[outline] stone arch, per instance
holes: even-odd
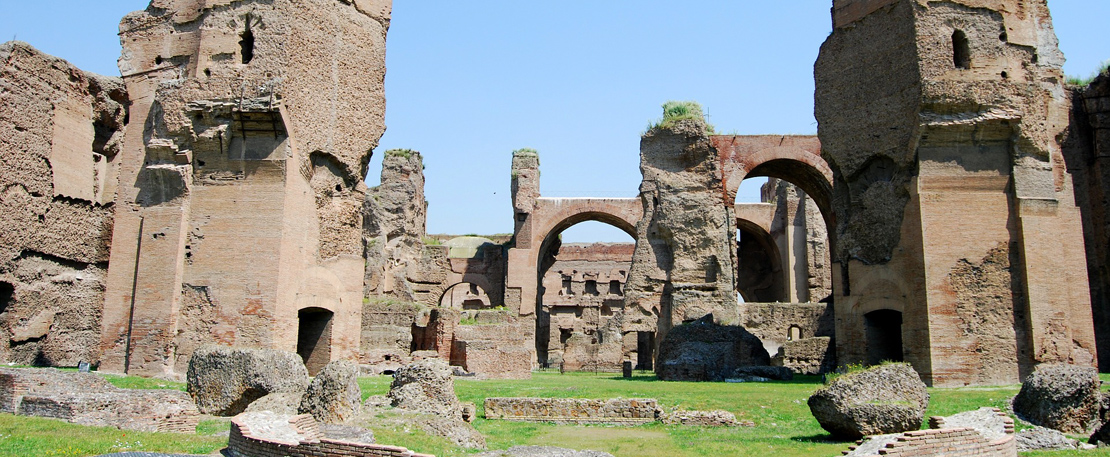
[[[489,296],[489,281],[484,278],[476,276],[473,280],[458,281],[445,287],[440,294],[436,304],[441,307],[465,310],[480,309],[493,306],[492,300]],[[449,297],[458,286],[467,286],[468,290],[463,293],[468,296],[457,303],[452,299],[445,305],[443,301]],[[483,281],[486,285],[478,284]],[[473,294],[473,298],[469,297]],[[481,297],[485,297],[484,301]]]
[[[737,255],[736,290],[746,302],[783,302],[784,290],[780,250],[765,226],[749,220],[737,218],[737,227],[741,238],[737,246]]]

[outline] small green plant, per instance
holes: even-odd
[[[459,325],[466,326],[480,325],[477,319],[473,317],[466,317],[468,318],[464,318],[460,319]]]
[[[1088,86],[1100,75],[1106,75],[1110,74],[1110,60],[1102,63],[1098,70],[1094,72],[1085,78],[1076,76],[1068,76],[1066,80],[1066,84],[1077,86]]]
[[[411,159],[415,155],[419,156],[419,152],[409,149],[392,149],[385,151],[385,156],[397,156],[402,157],[406,159]]]
[[[423,236],[423,241],[424,245],[429,246],[438,246],[442,245],[442,242],[438,238],[426,236],[424,238]]]
[[[693,119],[700,119],[706,124],[706,133],[711,134],[715,134],[715,128],[706,121],[702,107],[698,102],[692,101],[668,101],[662,105],[663,111],[663,118],[655,123],[649,125],[648,130],[660,128],[672,128],[678,121]]]

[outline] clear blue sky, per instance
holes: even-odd
[[[429,233],[504,233],[513,230],[509,190],[511,150],[529,146],[540,151],[543,195],[635,197],[640,180],[638,150],[640,133],[661,114],[660,104],[667,100],[697,100],[705,106],[718,132],[744,134],[814,134],[812,69],[820,46],[830,31],[829,0],[755,1],[661,0],[553,1],[489,0],[395,0],[387,52],[387,131],[370,165],[369,183],[377,183],[384,149],[414,148],[425,155],[429,209]],[[128,12],[145,8],[146,0],[0,0],[0,40],[20,39],[89,71],[118,76],[118,21]],[[1056,31],[1067,59],[1066,73],[1085,76],[1110,57],[1110,46],[1105,38],[1105,19],[1110,16],[1110,2],[1099,0],[1050,0]],[[625,234],[597,223],[577,226],[564,233],[564,241],[629,241]],[[758,201],[758,185],[753,185],[738,200]]]

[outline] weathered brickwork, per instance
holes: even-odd
[[[0,412],[22,415],[54,418],[89,426],[107,426],[136,431],[194,433],[199,420],[199,413],[191,397],[184,392],[173,390],[118,389],[97,374],[64,372],[53,369],[18,369],[0,368]]]
[[[523,421],[537,421],[570,424],[619,424],[623,425],[647,423],[657,421],[660,411],[656,399],[614,399],[602,400],[516,397],[492,397],[486,399],[484,405],[486,419],[493,419]]]
[[[866,457],[920,457],[951,456],[1016,457],[1017,453],[1016,442],[1011,430],[1007,436],[1001,439],[993,441],[987,440],[973,428],[950,428],[944,429],[924,430],[909,432],[895,438],[894,442],[888,444],[877,453]]]
[[[835,0],[833,32],[825,42],[815,68],[815,110],[823,155],[835,177],[831,200],[835,223],[833,264],[838,363],[873,363],[886,359],[909,361],[930,386],[1016,383],[1042,362],[1094,364],[1096,353],[1079,212],[1060,144],[1070,120],[1060,54],[1045,1],[1001,1]]]
[[[290,419],[290,425],[305,438],[295,442],[284,441],[257,436],[251,432],[250,428],[237,418],[232,420],[231,431],[228,448],[233,455],[239,457],[309,457],[332,456],[371,457],[435,457],[429,454],[420,454],[399,446],[359,443],[325,438],[318,425],[311,415],[299,415]]]

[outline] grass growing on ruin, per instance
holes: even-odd
[[[108,427],[89,427],[72,424],[59,420],[0,414],[0,457],[51,456],[83,456],[130,451],[203,454],[208,454],[226,447],[227,437],[166,433],[149,433],[119,430]]]
[[[1101,74],[1106,74],[1110,73],[1110,59],[1101,65],[1098,69],[1087,77],[1067,76],[1066,80],[1067,84],[1077,86],[1088,86]]]
[[[675,123],[682,120],[697,119],[702,121],[706,124],[707,134],[715,134],[715,128],[707,122],[702,107],[698,102],[692,101],[668,101],[662,105],[663,111],[663,118],[655,123],[649,125],[647,130],[652,130],[658,128],[668,128],[673,127]]]

